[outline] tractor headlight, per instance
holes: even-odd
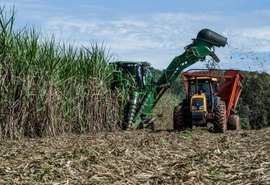
[[[200,106],[192,106],[192,110],[196,111],[197,110],[204,110],[204,106],[202,105]]]
[[[204,108],[204,99],[202,98],[193,98],[192,101],[192,108],[191,106],[192,110],[193,111],[204,110],[205,106]]]
[[[204,110],[204,106],[199,106],[199,110]]]

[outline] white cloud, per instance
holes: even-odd
[[[264,27],[244,28],[240,28],[236,30],[232,30],[228,31],[227,36],[233,40],[233,47],[236,48],[240,48],[245,51],[264,52],[270,52],[270,44],[269,46],[270,40],[270,26],[262,26]]]
[[[186,23],[192,21],[200,22],[201,21],[205,21],[209,22],[210,21],[215,22],[220,21],[220,17],[216,16],[208,15],[210,14],[192,13],[180,13],[182,12],[176,13],[169,12],[167,13],[156,13],[153,17],[155,21],[167,22],[172,23],[176,23],[181,24]]]

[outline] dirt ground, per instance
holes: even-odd
[[[86,135],[67,135],[59,137],[40,139],[30,139],[18,141],[0,141],[0,184],[270,184],[270,128],[260,130],[250,130],[234,132],[229,132],[225,134],[215,134],[203,129],[198,129],[181,132],[170,132],[166,131],[154,132],[147,130],[140,130],[128,132],[104,133],[92,136]]]

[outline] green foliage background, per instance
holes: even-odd
[[[243,90],[239,100],[238,109],[238,113],[241,118],[242,124],[248,128],[258,129],[263,127],[270,126],[270,91],[269,93],[270,85],[270,75],[266,73],[250,72],[241,72],[244,76],[243,82]]]

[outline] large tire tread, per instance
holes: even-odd
[[[219,105],[217,107],[215,111],[214,126],[214,132],[217,133],[225,133],[227,130],[226,112],[226,106],[224,101],[221,101]]]
[[[228,129],[231,130],[239,130],[241,129],[240,120],[239,116],[237,115],[230,115],[228,119]]]
[[[173,121],[173,130],[175,130],[180,131],[185,129],[184,116],[182,106],[179,105],[174,108]]]

